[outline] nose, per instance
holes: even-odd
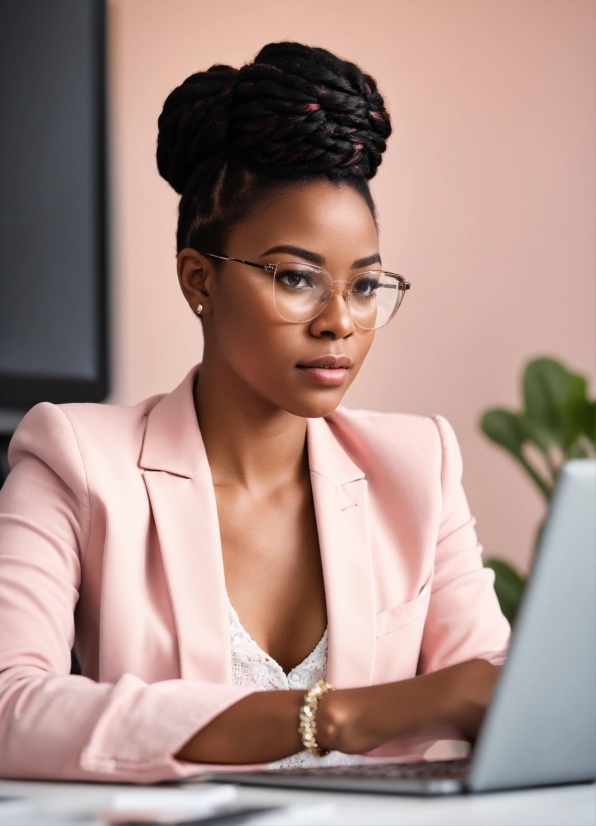
[[[310,328],[311,334],[317,337],[326,337],[337,339],[349,337],[355,332],[355,327],[350,314],[346,299],[346,290],[341,288],[334,288],[329,302],[320,314],[310,322]]]

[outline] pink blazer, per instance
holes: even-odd
[[[150,397],[132,408],[92,404],[39,404],[26,414],[8,449],[11,472],[0,494],[0,776],[150,782],[196,774],[197,766],[172,757],[194,733],[252,689],[233,687],[225,585],[214,487],[194,408],[192,390],[198,364],[172,393]],[[325,419],[308,419],[307,431],[312,487],[322,559],[329,624],[328,680],[338,688],[400,680],[476,657],[502,662],[510,631],[493,592],[493,572],[483,568],[477,538],[461,484],[462,464],[456,437],[445,419],[340,409]],[[70,650],[74,645],[84,676],[70,676]]]

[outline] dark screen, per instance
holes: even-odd
[[[98,29],[102,24],[99,3],[94,0],[0,0],[0,404],[14,402],[2,389],[14,377],[21,389],[31,382],[30,402],[52,395],[52,401],[70,401],[68,387],[78,383],[91,389],[100,379],[105,355],[102,351],[102,284],[105,277],[102,221],[103,155],[102,102],[103,43]],[[64,398],[35,390],[35,382],[48,389],[54,379],[61,383]],[[81,391],[70,394],[81,399]]]

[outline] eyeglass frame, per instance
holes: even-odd
[[[300,262],[278,262],[274,264],[260,264],[235,257],[202,252],[205,256],[217,259],[237,262],[271,273],[274,278],[279,264],[294,263]],[[405,298],[405,292],[411,288],[411,283],[406,280],[403,275],[384,270],[367,270],[359,274],[362,275],[372,272],[381,272],[394,278],[397,279],[403,290]],[[350,316],[354,324],[362,329],[372,330],[381,329],[385,326],[393,319],[400,307],[403,299],[396,305],[394,311],[385,323],[379,327],[371,328],[362,327],[352,317],[349,303],[347,303]],[[330,298],[318,314],[304,322],[298,321],[294,322],[284,318],[276,308],[276,311],[281,318],[288,323],[306,323],[313,320],[319,316],[328,305],[331,298]],[[331,284],[337,283],[342,279],[333,279],[330,273],[325,269],[309,263],[308,265],[325,273],[331,278]]]

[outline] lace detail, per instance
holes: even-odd
[[[243,627],[235,610],[228,599],[228,608],[232,649],[232,668],[233,684],[237,686],[256,686],[263,690],[298,689],[306,690],[325,677],[327,656],[327,641],[328,633],[326,629],[320,641],[309,655],[286,675],[281,666],[270,656],[262,650]]]
[[[325,629],[320,641],[309,655],[286,675],[279,663],[261,649],[244,628],[235,610],[228,599],[228,609],[232,654],[231,659],[233,684],[237,686],[253,686],[263,690],[310,689],[318,680],[325,679],[327,662],[328,642],[328,629]],[[335,751],[322,758],[316,757],[305,750],[294,755],[269,764],[268,768],[279,768],[334,765],[362,762],[362,758],[355,755],[348,755]]]

